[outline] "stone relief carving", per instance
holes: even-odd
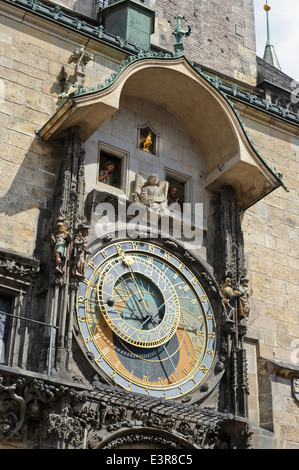
[[[0,437],[3,442],[22,442],[25,434],[28,444],[34,448],[51,448],[68,449],[91,448],[116,448],[126,444],[137,442],[166,449],[180,445],[184,448],[191,446],[203,448],[230,448],[230,441],[223,428],[228,418],[214,411],[195,407],[191,415],[188,406],[177,403],[156,403],[152,398],[137,406],[135,404],[140,397],[129,396],[110,387],[93,391],[62,386],[56,386],[39,379],[30,379],[23,377],[16,378],[11,383],[11,378],[0,377]],[[242,428],[244,441],[242,445],[248,444],[248,432]],[[109,396],[113,394],[114,400]]]
[[[127,434],[110,441],[102,449],[116,449],[120,447],[129,448],[129,446],[134,446],[135,444],[148,446],[146,447],[151,448],[154,446],[154,448],[167,449],[183,449],[183,447],[178,445],[176,441],[169,438],[154,435],[139,433],[134,433],[130,434]]]
[[[219,283],[223,283],[226,278],[230,278],[233,289],[237,288],[238,280],[242,277],[244,269],[244,242],[241,224],[241,213],[235,199],[234,189],[230,187],[224,187],[220,195],[218,203],[215,209],[215,242],[213,245],[213,249],[215,277]]]
[[[246,320],[248,319],[250,311],[249,298],[252,294],[251,290],[248,285],[249,280],[245,277],[241,277],[239,285],[237,290],[240,294],[238,298],[237,306],[238,316],[239,321]]]
[[[69,415],[69,406],[67,406],[59,413],[54,413],[46,412],[44,421],[39,430],[39,441],[49,445],[49,443],[56,447],[63,448],[70,447],[75,448],[83,441],[86,424],[84,420],[78,417],[73,417]]]
[[[0,433],[2,441],[7,442],[12,441],[21,442],[26,431],[30,426],[30,420],[42,419],[43,413],[43,409],[47,409],[48,405],[54,405],[56,400],[64,394],[67,390],[62,386],[57,387],[46,384],[43,380],[33,379],[29,384],[24,377],[14,378],[13,383],[8,380],[6,384],[4,377],[0,377]],[[73,397],[69,396],[70,401],[74,401],[75,393]]]
[[[0,271],[5,275],[7,274],[15,276],[22,280],[33,276],[40,272],[40,266],[39,262],[35,260],[23,259],[23,257],[2,251],[0,254]]]
[[[157,174],[153,174],[149,176],[147,180],[140,175],[141,174],[136,174],[135,180],[134,193],[134,202],[143,204],[147,207],[155,211],[162,213],[167,210],[167,198],[169,182],[165,181],[160,181]]]

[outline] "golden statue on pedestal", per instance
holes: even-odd
[[[150,148],[153,142],[152,139],[152,133],[153,132],[149,131],[146,137],[142,138],[140,145],[140,147],[143,151],[150,152],[149,148]]]

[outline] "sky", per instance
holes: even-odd
[[[271,42],[274,47],[283,72],[299,82],[299,0],[268,0],[271,7],[269,15],[270,19],[270,26]],[[266,12],[264,11],[265,0],[254,0],[255,12],[257,55],[262,58],[267,40]]]

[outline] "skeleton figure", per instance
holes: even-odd
[[[234,291],[232,287],[231,286],[231,279],[226,277],[225,282],[222,286],[221,284],[222,303],[224,310],[225,315],[227,320],[232,320],[236,309],[236,300],[238,295],[240,295],[239,291]]]

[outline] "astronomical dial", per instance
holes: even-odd
[[[164,248],[153,243],[129,240],[112,244],[94,253],[90,259],[85,274],[85,279],[80,283],[77,300],[78,320],[86,346],[92,353],[99,368],[118,385],[128,390],[153,396],[173,399],[189,393],[203,381],[212,365],[216,347],[216,333],[214,313],[203,287],[192,271],[173,254]]]

